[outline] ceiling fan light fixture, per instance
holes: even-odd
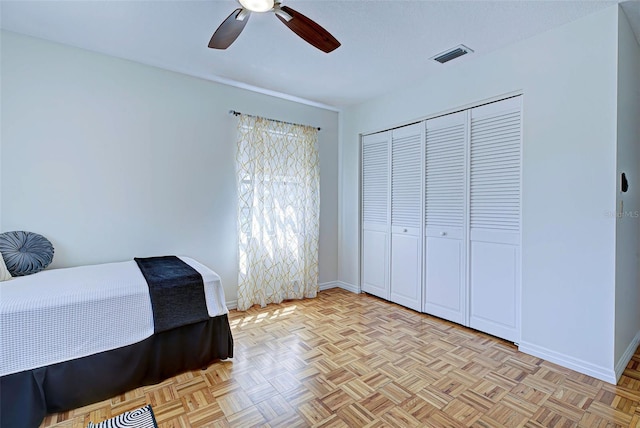
[[[240,4],[245,8],[253,12],[265,12],[271,10],[274,6],[274,0],[239,0]]]
[[[243,30],[252,12],[272,12],[284,25],[309,44],[326,53],[332,52],[342,44],[325,29],[315,22],[297,11],[286,6],[282,6],[279,0],[238,0],[243,8],[236,8],[218,27],[209,41],[208,48],[226,50],[237,38]]]

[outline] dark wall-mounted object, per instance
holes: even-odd
[[[628,191],[628,187],[629,187],[628,181],[626,177],[626,174],[623,172],[621,175],[621,190],[623,193]]]

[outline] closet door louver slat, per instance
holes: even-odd
[[[462,228],[464,219],[464,200],[465,196],[464,189],[465,165],[465,130],[464,123],[433,131],[427,128],[426,143],[426,167],[425,171],[426,209],[425,224],[427,228],[434,227],[453,227]],[[446,143],[440,136],[447,135]]]
[[[363,194],[362,198],[363,204],[363,220],[367,222],[383,224],[387,224],[388,202],[388,143],[384,141],[379,141],[372,143],[363,145]]]
[[[518,110],[484,118],[472,119],[471,126],[470,175],[470,228],[511,230],[519,233],[520,199],[520,114]],[[505,140],[496,139],[505,132],[514,137]],[[500,145],[495,144],[484,144],[484,140],[491,141],[500,141]]]
[[[421,154],[422,136],[419,134],[392,140],[392,148],[391,206],[392,225],[403,227],[419,227],[421,222]]]

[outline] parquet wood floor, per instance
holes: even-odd
[[[640,427],[640,353],[635,353],[617,387],[519,352],[513,344],[365,295],[357,295],[338,288],[320,292],[318,298],[230,313],[236,355],[233,359],[212,364],[208,369],[188,372],[155,385],[139,388],[108,400],[68,412],[47,416],[41,427],[85,427],[89,421],[98,422],[148,403],[152,405],[160,428],[197,427],[451,427]]]

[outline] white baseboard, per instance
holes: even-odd
[[[534,356],[590,376],[615,385],[617,381],[615,370],[593,364],[543,347],[522,341],[519,344],[519,351]]]
[[[319,289],[320,291],[327,290],[333,288],[339,287],[338,282],[336,281],[329,281],[331,282],[327,282],[321,283],[319,285]]]
[[[359,287],[353,284],[348,283],[341,281],[336,281],[338,287],[356,294],[360,294],[360,292],[361,292]]]
[[[354,285],[341,281],[330,281],[332,282],[327,282],[319,284],[320,291],[327,290],[333,288],[341,288],[347,291],[349,291],[357,294],[361,293],[358,287]]]
[[[640,331],[638,331],[634,338],[625,351],[620,359],[615,366],[615,371],[616,381],[620,379],[627,365],[632,358],[634,354],[640,343]]]
[[[360,290],[354,285],[350,284],[340,281],[328,281],[330,282],[319,283],[319,291],[327,290],[334,288],[341,288],[354,293],[359,294]],[[231,301],[226,301],[226,305],[229,310],[237,309],[237,300],[229,300]]]

